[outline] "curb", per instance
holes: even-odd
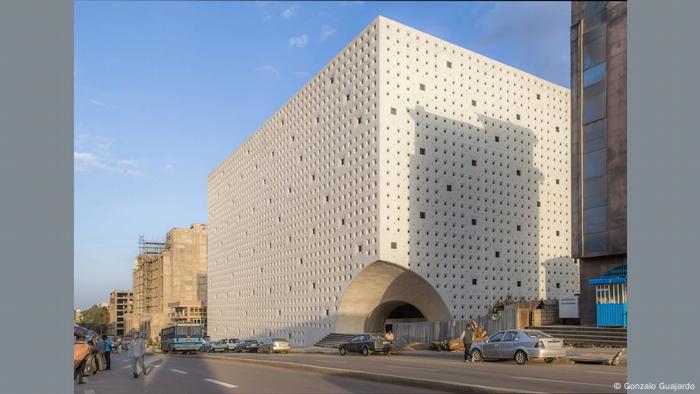
[[[542,393],[535,391],[519,390],[481,385],[452,382],[439,381],[430,379],[421,379],[403,376],[379,373],[303,364],[282,361],[262,360],[246,358],[195,355],[183,357],[209,358],[226,361],[261,365],[302,371],[322,373],[330,375],[362,379],[368,381],[401,385],[408,385],[414,387],[418,387],[455,393]]]

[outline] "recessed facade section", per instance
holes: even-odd
[[[401,321],[467,319],[487,314],[495,302],[509,295],[527,299],[563,297],[578,292],[578,268],[570,258],[570,186],[553,181],[570,177],[570,133],[554,133],[554,126],[569,130],[569,93],[566,89],[388,19],[378,17],[246,141],[208,176],[209,211],[208,322],[211,338],[286,337],[296,346],[309,345],[331,332],[374,332],[391,323]]]

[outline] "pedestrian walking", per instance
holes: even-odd
[[[460,336],[464,347],[464,362],[468,364],[471,360],[471,357],[469,351],[470,346],[472,342],[472,337],[471,328],[469,324],[467,324],[462,332]]]
[[[103,334],[102,339],[104,343],[104,356],[106,364],[106,370],[110,370],[111,368],[111,354],[112,342],[110,338]]]
[[[134,378],[138,378],[139,374],[137,372],[137,363],[141,366],[141,370],[144,376],[148,375],[147,369],[144,364],[145,343],[138,333],[134,333],[131,341],[128,348],[128,355],[130,359],[132,368],[132,373]]]

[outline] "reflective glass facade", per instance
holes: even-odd
[[[607,158],[606,107],[607,103],[606,52],[606,2],[587,2],[584,8],[582,47],[582,122],[583,128],[582,149],[583,153],[582,166],[583,189],[582,198],[583,253],[588,254],[608,251],[607,234]]]

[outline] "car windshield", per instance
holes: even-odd
[[[276,338],[274,339],[273,340],[273,341],[280,342],[287,342],[287,340],[286,339]]]
[[[529,330],[524,332],[531,338],[538,339],[548,338],[552,338],[553,337],[541,331],[533,330]]]

